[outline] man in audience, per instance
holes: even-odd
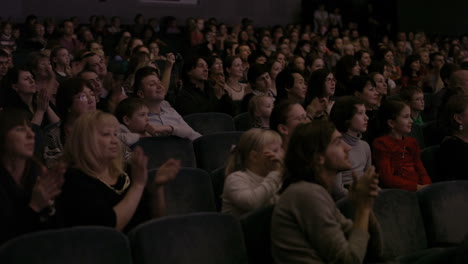
[[[144,67],[137,71],[135,75],[135,87],[137,96],[143,99],[149,108],[149,122],[156,127],[157,131],[152,132],[163,135],[172,135],[193,140],[201,136],[198,132],[194,131],[183,119],[178,113],[168,102],[164,100],[167,92],[167,88],[163,86],[153,67]]]
[[[64,20],[62,26],[63,34],[59,41],[60,45],[64,47],[68,50],[70,54],[74,54],[79,51],[83,48],[83,44],[78,40],[74,32],[74,25],[72,21],[70,20]]]

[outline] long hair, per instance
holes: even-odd
[[[335,126],[331,122],[323,120],[312,120],[312,122],[299,125],[293,133],[289,143],[285,158],[285,162],[286,176],[281,189],[280,192],[284,192],[290,185],[296,182],[304,181],[316,183],[326,187],[322,181],[322,180],[317,177],[317,164],[318,154],[324,154],[331,140],[332,135],[335,130]]]
[[[262,151],[263,148],[268,145],[277,142],[281,143],[281,139],[280,135],[276,132],[272,130],[262,129],[257,128],[253,128],[242,134],[238,144],[232,151],[232,153],[228,159],[227,165],[225,171],[225,175],[228,175],[235,171],[243,170],[247,169],[247,162],[249,158],[249,154],[253,151]]]
[[[108,166],[110,175],[117,176],[123,173],[123,163],[122,152],[109,164],[99,164],[99,159],[102,153],[96,137],[98,128],[107,125],[118,127],[119,125],[117,120],[113,115],[100,111],[94,111],[81,115],[75,122],[74,127],[67,143],[65,146],[65,159],[69,166],[69,167],[76,168],[91,176],[95,176],[103,166]]]
[[[459,114],[463,113],[468,106],[468,96],[459,96],[455,95],[455,96],[450,97],[448,101],[446,106],[443,111],[440,119],[439,120],[440,124],[439,124],[441,128],[445,130],[444,133],[446,135],[453,135],[455,131],[458,131],[460,124],[454,120],[454,114]]]

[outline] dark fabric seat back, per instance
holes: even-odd
[[[181,166],[186,167],[196,167],[196,161],[192,143],[189,139],[185,139],[174,136],[167,137],[153,137],[141,138],[133,147],[137,146],[141,146],[148,157],[148,169],[154,169],[158,168],[169,159],[173,158],[181,161]]]
[[[239,131],[232,132],[224,132],[203,136],[197,139],[193,143],[198,167],[210,172],[222,166],[225,166],[227,160],[230,154],[233,145],[237,145],[241,136],[243,132]]]
[[[252,123],[248,112],[244,112],[246,113],[242,113],[235,116],[234,119],[236,130],[241,131],[246,131],[252,128]]]
[[[445,182],[435,183],[423,189],[417,193],[419,198],[422,214],[425,220],[427,237],[430,246],[444,246],[457,245],[463,242],[468,233],[468,181],[451,181]]]
[[[241,217],[240,221],[243,229],[247,253],[250,264],[254,264],[256,263],[260,264],[273,263],[273,260],[271,250],[271,237],[270,233],[271,229],[271,219],[274,207],[273,205],[266,207],[257,209]]]
[[[51,230],[32,233],[13,239],[5,243],[0,249],[0,263],[56,264],[80,264],[84,263],[91,264],[111,263],[116,264],[128,264],[132,263],[130,248],[129,243],[125,235],[112,228],[104,227],[96,227],[78,227],[56,230]]]
[[[438,179],[437,170],[437,151],[438,153],[440,147],[439,145],[435,145],[435,146],[428,147],[422,150],[421,153],[421,160],[426,170],[432,181],[434,181]]]
[[[225,171],[225,167],[221,167],[215,170],[214,170],[210,173],[213,187],[214,197],[215,202],[217,211],[220,212],[222,208],[222,200],[221,196],[223,192],[224,186],[225,176],[226,178]]]
[[[247,260],[240,222],[232,216],[215,213],[200,213],[188,215],[167,217],[150,221],[139,226],[132,230],[129,235],[135,264],[181,264],[192,263],[215,264],[246,264]]]
[[[228,114],[213,112],[209,112],[207,113],[196,113],[184,116],[183,118],[188,125],[193,129],[203,135],[207,135],[220,132],[224,132],[235,131],[235,126],[233,118]]]

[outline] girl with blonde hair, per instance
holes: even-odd
[[[234,149],[229,159],[225,172],[227,176],[224,185],[224,190],[222,196],[223,203],[222,212],[234,215],[239,216],[253,210],[267,205],[276,203],[278,198],[276,194],[280,187],[282,182],[283,153],[281,137],[276,131],[254,128],[242,134],[238,145]]]
[[[65,174],[65,182],[62,195],[64,222],[66,226],[83,225],[97,225],[112,226],[119,230],[133,226],[149,217],[156,217],[164,215],[165,206],[163,185],[175,177],[180,167],[180,162],[171,159],[160,167],[153,181],[147,185],[147,159],[141,148],[136,148],[133,153],[130,172],[131,178],[124,171],[122,159],[122,153],[117,134],[119,130],[119,124],[116,118],[110,114],[99,111],[93,111],[85,114],[76,121],[74,128],[65,147],[65,158],[68,163],[69,168]],[[143,196],[146,187],[149,201],[144,201]],[[151,215],[143,209],[151,209]]]

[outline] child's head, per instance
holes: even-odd
[[[355,96],[363,100],[366,106],[366,109],[372,109],[378,106],[379,102],[379,96],[375,86],[375,82],[367,76],[356,76],[351,79],[349,86],[350,89]]]
[[[265,157],[264,152],[267,150],[274,152],[278,152],[282,151],[282,140],[279,134],[272,130],[254,128],[245,132],[241,137],[238,144],[234,149],[228,160],[226,168],[226,175],[227,175],[235,171],[248,169],[253,163],[260,166],[266,166],[264,167],[272,166],[271,162]]]
[[[382,105],[379,110],[381,128],[383,129],[385,133],[395,133],[399,135],[403,135],[411,132],[411,129],[413,122],[411,118],[411,111],[409,106],[402,101],[396,100],[386,100]]]
[[[148,112],[149,112],[148,108],[142,99],[138,98],[126,98],[119,103],[116,109],[115,115],[120,123],[126,126],[131,132],[136,133],[144,133],[147,125],[148,125]]]
[[[251,119],[255,124],[260,125],[265,121],[266,122],[263,123],[268,124],[274,104],[273,102],[273,98],[271,96],[263,95],[259,95],[252,97],[249,103],[249,115]]]
[[[352,96],[345,96],[338,99],[335,103],[330,113],[329,120],[333,122],[339,132],[344,133],[351,131],[359,133],[363,133],[367,131],[368,118],[365,107],[364,102],[360,99],[356,97]]]
[[[423,111],[425,106],[424,95],[422,89],[416,86],[411,86],[409,87],[403,88],[400,93],[400,96],[405,103],[407,103],[410,107],[411,111]]]

